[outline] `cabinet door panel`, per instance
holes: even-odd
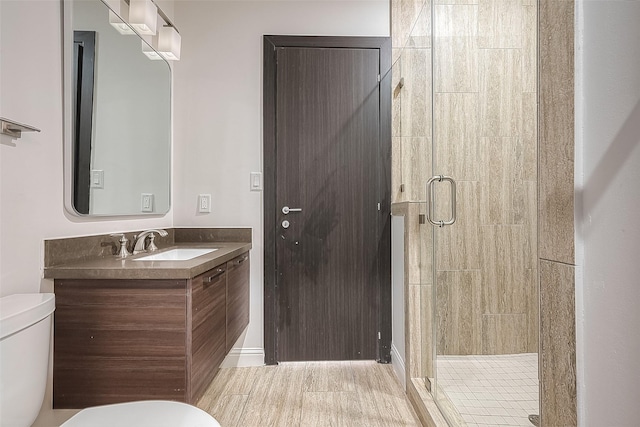
[[[230,351],[237,340],[249,323],[250,309],[250,265],[249,254],[245,253],[227,263],[227,324],[226,352]]]
[[[195,403],[202,395],[214,377],[225,356],[225,340],[226,334],[225,330],[226,308],[225,300],[226,280],[226,274],[224,266],[209,271],[197,277],[192,280],[192,337],[191,348],[192,356],[191,379],[191,390],[190,403]]]

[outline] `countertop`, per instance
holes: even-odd
[[[183,243],[175,244],[169,247],[161,248],[156,252],[139,254],[122,259],[115,256],[98,258],[47,267],[44,271],[44,277],[54,279],[191,279],[248,251],[252,248],[252,244],[245,242],[207,242],[205,243]],[[216,248],[216,251],[189,260],[179,261],[136,261],[137,258],[166,251],[175,248]]]

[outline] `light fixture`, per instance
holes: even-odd
[[[176,60],[180,60],[181,44],[181,36],[173,26],[164,26],[160,28],[158,38],[158,52],[167,60],[175,61]]]
[[[109,22],[120,34],[127,35],[134,35],[135,33],[131,27],[126,23],[129,18],[129,7],[124,0],[113,0],[109,2]]]
[[[158,36],[152,36],[149,41],[142,40],[142,51],[149,59],[154,60],[163,60],[162,56],[155,50],[157,46],[157,42]]]
[[[129,22],[140,34],[149,35],[155,35],[156,33],[158,11],[156,6],[152,0],[130,0],[129,15]]]

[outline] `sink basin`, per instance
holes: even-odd
[[[136,261],[183,261],[192,259],[218,250],[219,249],[205,248],[176,248],[163,252],[147,255],[133,260]]]

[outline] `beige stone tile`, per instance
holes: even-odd
[[[401,119],[402,91],[401,82],[402,76],[401,61],[396,61],[392,67],[392,117],[392,136],[397,137],[401,136]]]
[[[407,370],[410,378],[422,377],[423,374],[422,369],[423,365],[422,356],[422,339],[423,329],[421,313],[422,309],[421,305],[421,285],[408,285],[408,292],[405,304],[407,309],[405,315],[405,367]]]
[[[402,177],[402,164],[403,160],[402,155],[402,139],[399,137],[392,137],[392,162],[391,175],[392,194],[391,192],[392,203],[397,203],[405,201],[406,192],[402,192],[401,190],[403,182]]]
[[[401,56],[401,69],[404,80],[404,85],[401,92],[401,136],[406,137],[431,137],[431,49],[405,49]]]
[[[289,362],[280,364],[274,376],[270,391],[271,402],[277,402],[277,405],[270,405],[276,411],[269,411],[270,419],[265,425],[279,426],[283,427],[300,424],[302,408],[303,386],[305,383],[305,377],[307,364],[304,362]]]
[[[436,5],[434,9],[434,84],[435,92],[477,92],[479,88],[478,79],[477,17],[477,5]]]
[[[427,223],[420,225],[419,231],[420,235],[420,284],[425,285],[431,285],[433,281],[434,239],[434,227]],[[426,210],[427,204],[425,203],[418,204],[419,210],[422,215],[426,215]]]
[[[522,180],[537,181],[537,166],[538,161],[537,156],[537,147],[538,143],[537,138],[537,93],[522,93],[522,100],[523,113],[522,118],[522,135],[523,153]]]
[[[394,47],[396,46],[392,47],[392,67],[396,67],[395,66],[398,62],[403,51],[403,49],[398,47]]]
[[[391,26],[392,46],[400,48],[405,47],[408,43],[412,27],[413,29],[420,13],[423,8],[426,1],[424,0],[392,0],[390,5],[391,19]]]
[[[525,314],[505,314],[495,315],[487,314],[483,315],[482,336],[483,354],[505,354],[522,353],[527,350],[527,319]]]
[[[238,425],[262,425],[267,420],[271,420],[275,419],[275,409],[271,403],[271,387],[277,366],[263,367],[256,375],[253,383],[241,417]]]
[[[434,145],[435,161],[437,170],[444,174],[452,176],[458,181],[477,181],[480,164],[478,160],[479,112],[478,93],[436,93],[434,99]]]
[[[336,392],[305,392],[303,396],[303,400],[300,423],[300,426],[310,427],[321,426],[335,426],[339,425],[339,421],[340,415],[338,411],[339,407],[336,401],[338,400],[335,396]],[[270,424],[262,423],[259,425],[268,425]]]
[[[423,268],[422,261],[422,247],[423,243],[421,237],[422,229],[425,227],[419,223],[420,204],[414,203],[410,203],[408,207],[408,214],[405,218],[405,280],[411,284],[420,284],[421,282]]]
[[[420,285],[421,310],[420,314],[421,320],[421,328],[420,332],[421,342],[421,358],[420,377],[434,377],[433,352],[433,345],[434,341],[433,328],[434,317],[433,308],[434,297],[433,292],[433,285]]]
[[[477,182],[462,181],[457,183],[457,219],[455,225],[441,228],[434,228],[435,240],[436,270],[475,270],[480,269],[480,264],[479,195],[479,186]]]
[[[533,181],[525,181],[524,183],[524,195],[525,193],[523,211],[525,232],[525,250],[524,265],[526,269],[536,269],[538,262],[537,228],[537,183]]]
[[[402,147],[402,181],[405,185],[406,199],[410,201],[424,201],[426,196],[426,183],[431,174],[431,137],[403,137],[401,141]]]
[[[510,226],[482,226],[481,231],[482,251],[481,249],[482,269],[483,314],[504,314],[525,313],[526,307],[526,280],[524,264],[525,250],[524,226],[514,225]]]
[[[522,138],[490,138],[482,137],[478,148],[479,154],[481,188],[480,195],[480,220],[483,225],[514,224],[524,224],[523,202],[524,192],[522,177],[523,166],[523,149]]]
[[[526,312],[527,316],[527,328],[528,332],[527,345],[527,352],[535,353],[539,353],[539,336],[540,332],[539,317],[539,290],[537,272],[538,272],[537,267],[533,269],[527,269],[525,272],[527,287],[527,308]]]
[[[482,323],[481,306],[481,276],[479,270],[469,270],[465,271],[437,271],[436,321],[438,325],[437,338],[438,342],[437,346],[438,354],[447,355],[461,355],[480,354],[481,348]]]
[[[244,408],[248,399],[248,395],[224,395],[219,398],[215,407],[211,410],[206,410],[223,426],[235,426],[240,425],[240,419],[242,416]]]
[[[434,4],[439,5],[473,5],[478,4],[478,0],[435,0]]]
[[[522,30],[523,34],[522,50],[523,60],[523,92],[536,92],[537,88],[537,37],[538,33],[537,20],[537,6],[535,1],[532,5],[522,5],[523,14]]]
[[[574,247],[574,70],[574,1],[545,1],[539,3],[539,82],[539,120],[538,125],[539,153],[539,249],[541,258],[573,264],[575,260]]]
[[[541,298],[540,329],[541,350],[540,355],[541,399],[541,419],[542,425],[555,426],[577,426],[576,397],[576,353],[575,322],[575,274],[574,267],[569,265],[541,260],[540,265],[540,294]]]
[[[516,137],[521,135],[522,113],[522,94],[523,90],[522,71],[522,55],[520,49],[481,49],[479,54],[480,86],[480,105],[481,137]]]
[[[431,48],[431,1],[427,0],[423,4],[417,17],[414,25],[410,33],[407,46],[411,48]]]
[[[308,362],[304,374],[304,380],[303,389],[305,392],[340,391],[353,391],[355,386],[352,371],[348,365],[336,365],[329,362]]]
[[[522,0],[479,0],[478,21],[478,44],[480,48],[518,48],[522,47],[523,41],[523,11]]]

